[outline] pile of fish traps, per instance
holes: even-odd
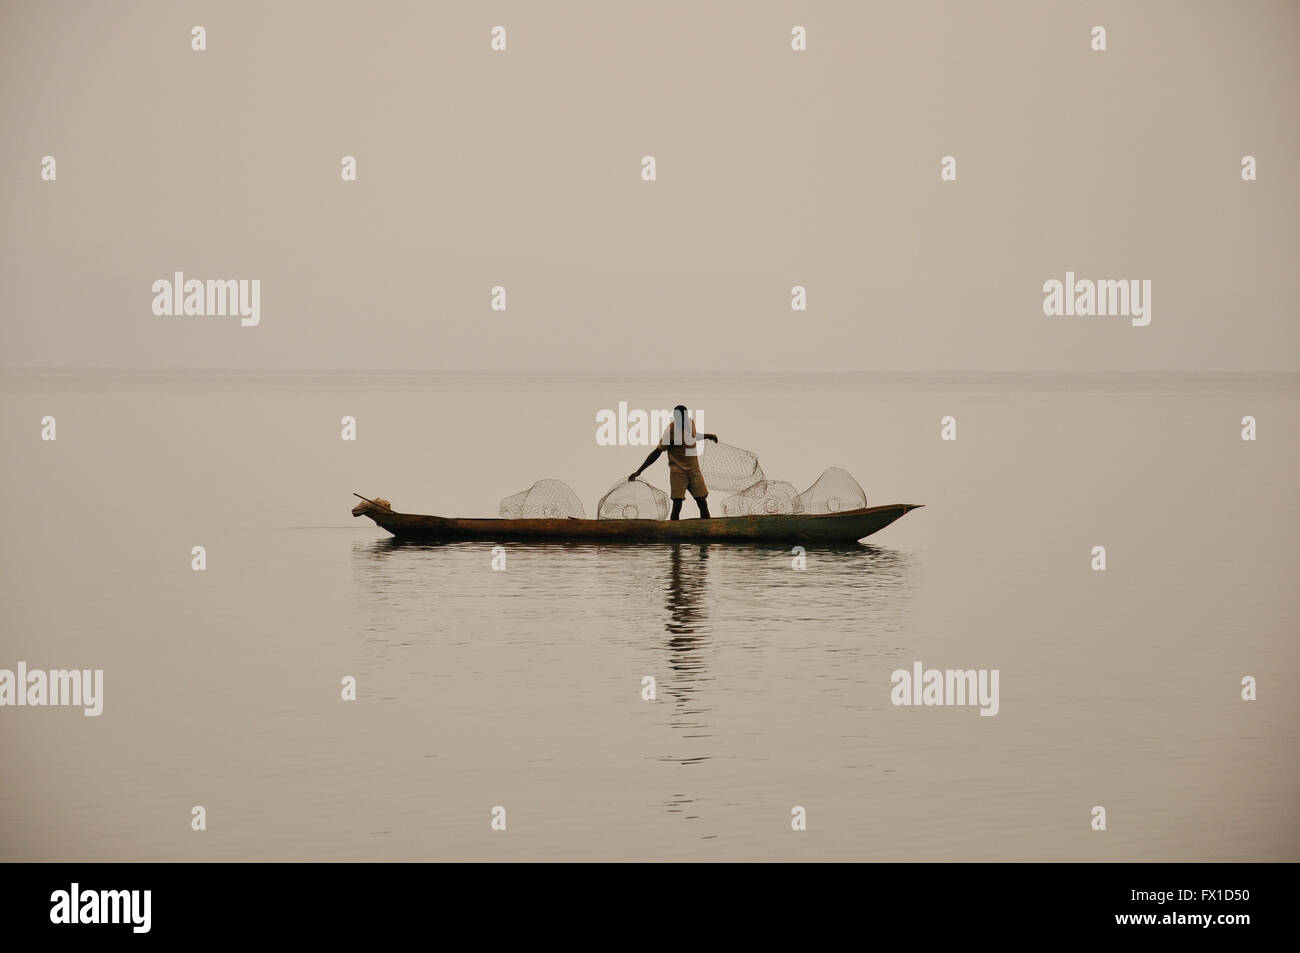
[[[841,513],[868,506],[865,491],[847,471],[831,466],[802,494],[789,482],[767,479],[755,453],[729,444],[700,442],[700,470],[709,489],[732,493],[721,502],[721,517]],[[580,499],[568,485],[557,479],[542,479],[527,489],[501,500],[498,514],[505,519],[540,519],[587,518]],[[628,481],[624,478],[615,483],[598,502],[596,519],[666,520],[671,509],[668,494],[641,479]]]
[[[733,495],[724,500],[721,507],[723,516],[792,514],[822,514],[839,513],[867,506],[866,492],[847,471],[838,467],[830,467],[806,490],[799,494],[791,483],[766,479],[756,454],[741,448],[719,443],[714,445],[707,445],[700,458],[701,471],[710,490],[735,491]]]

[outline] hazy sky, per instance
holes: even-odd
[[[6,2],[0,13],[0,289],[0,365],[124,367],[737,370],[1298,370],[1300,4],[1285,2],[719,3],[42,3]],[[1140,329],[1122,317],[1044,317],[1042,284],[1069,270],[1084,278],[1152,281],[1152,324]],[[156,317],[151,285],[181,270],[189,277],[259,279],[261,324],[242,328],[237,317]],[[1256,156],[1259,181],[1242,182],[1241,156]],[[356,156],[358,181],[341,181],[341,156]],[[489,309],[492,286],[506,286],[508,311]],[[792,286],[807,287],[808,311],[790,310]],[[956,156],[957,181],[940,181],[942,156]],[[807,27],[808,51],[791,51],[793,26]],[[641,181],[641,156],[656,157],[657,181]],[[506,26],[508,50],[492,52],[490,30]],[[207,51],[191,50],[192,26],[207,28]],[[1092,26],[1107,28],[1107,51],[1091,50]],[[57,181],[41,181],[44,155],[56,157]]]

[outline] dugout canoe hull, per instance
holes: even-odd
[[[678,520],[500,519],[454,518],[401,513],[364,503],[353,510],[353,516],[367,515],[379,526],[399,539],[442,540],[531,540],[633,542],[712,541],[851,542],[868,537],[887,526],[921,504],[894,504],[862,508],[841,513],[810,515],[761,515]]]

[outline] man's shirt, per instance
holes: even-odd
[[[697,433],[693,421],[687,416],[684,429],[685,435],[680,440],[675,437],[676,420],[670,423],[663,433],[659,446],[667,452],[670,471],[674,470],[683,473],[698,473],[700,469],[698,449],[696,445]]]

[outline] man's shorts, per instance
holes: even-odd
[[[700,498],[706,497],[708,493],[707,487],[701,473],[697,471],[686,473],[672,468],[670,472],[670,497],[675,500],[684,500],[688,490],[693,497]]]

